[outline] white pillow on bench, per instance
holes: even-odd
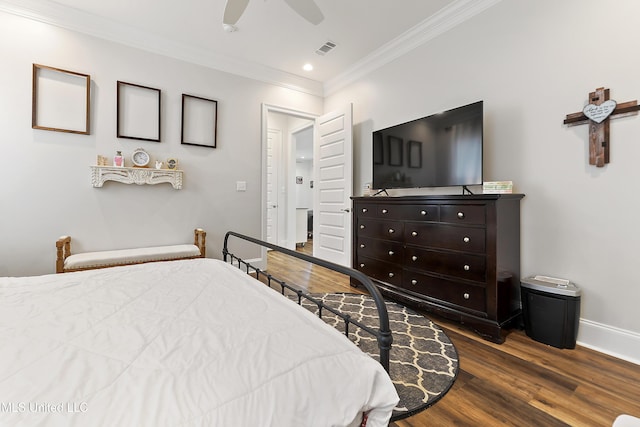
[[[94,268],[107,266],[131,264],[155,261],[173,260],[180,258],[189,258],[202,256],[200,250],[197,245],[187,244],[176,245],[114,250],[74,254],[67,257],[64,261],[64,268],[67,270]]]

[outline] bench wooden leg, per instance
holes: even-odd
[[[198,228],[194,230],[194,245],[198,246],[199,250],[200,248],[201,257],[204,258],[206,257],[206,233],[203,229],[199,228]]]
[[[66,259],[70,254],[70,243],[71,239],[70,236],[61,236],[56,242],[57,253],[56,264],[56,273],[64,273],[64,263]]]

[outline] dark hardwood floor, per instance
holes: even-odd
[[[611,426],[617,415],[626,413],[640,417],[640,366],[614,358],[580,346],[572,350],[555,348],[532,340],[522,330],[513,330],[507,335],[505,343],[498,345],[485,340],[458,324],[428,313],[428,317],[438,324],[448,335],[458,351],[460,362],[459,374],[451,390],[432,407],[414,416],[391,424],[396,427],[454,426]],[[268,272],[312,292],[361,292],[360,288],[351,288],[346,276],[270,251],[268,258]],[[300,251],[310,253],[312,244],[308,242]]]

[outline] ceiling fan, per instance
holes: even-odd
[[[302,17],[312,24],[317,25],[324,20],[324,16],[314,0],[284,0],[286,4]],[[223,19],[223,26],[234,26],[245,10],[250,0],[227,0],[226,3]]]

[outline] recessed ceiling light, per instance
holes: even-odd
[[[307,63],[303,66],[303,70],[308,71],[312,71],[313,69],[313,65],[309,63]]]

